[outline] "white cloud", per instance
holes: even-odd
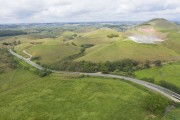
[[[180,1],[178,0],[122,0],[69,0],[0,0],[0,23],[26,22],[65,22],[78,21],[82,22],[87,21],[120,21],[145,20],[150,19],[156,17],[164,17],[168,19],[176,19],[180,17]]]

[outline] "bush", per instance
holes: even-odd
[[[17,68],[17,64],[18,66],[16,59],[15,61],[13,55],[10,54],[7,49],[1,48],[0,49],[0,73],[2,73],[6,71],[6,70],[13,69]]]
[[[145,97],[144,101],[144,105],[145,109],[157,115],[162,115],[165,111],[166,108],[171,104],[172,104],[172,102],[164,97],[160,95],[154,94],[150,95],[149,95]]]
[[[5,42],[1,43],[4,45],[9,45],[9,43]]]
[[[153,62],[155,65],[156,66],[161,66],[162,64],[161,65],[161,60],[157,60]]]
[[[93,44],[84,44],[80,46],[84,48],[89,48],[95,45]]]
[[[168,89],[178,93],[179,95],[180,93],[180,88],[179,88],[173,84],[171,83],[169,83],[163,80],[162,79],[159,83],[159,85],[163,87],[168,88]]]
[[[33,60],[40,60],[42,58],[39,56],[34,56],[30,59]]]
[[[47,69],[41,70],[37,70],[39,69],[36,70],[33,72],[41,77],[43,77],[47,76],[52,73],[50,70],[45,70]]]
[[[152,78],[143,78],[141,79],[151,83],[154,83],[154,79]]]
[[[110,34],[106,36],[109,38],[118,37],[119,37],[119,34]]]

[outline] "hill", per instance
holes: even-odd
[[[155,81],[155,83],[159,84],[159,82],[163,80],[169,83],[173,84],[179,88],[180,88],[180,78],[179,74],[180,68],[180,62],[176,62],[178,63],[173,63],[164,65],[161,67],[157,68],[155,67],[147,69],[137,71],[134,73],[136,77],[140,79],[147,78],[153,78]]]
[[[137,88],[134,86],[124,82],[117,80],[101,78],[91,78],[87,77],[83,78],[79,78],[78,76],[72,76],[53,74],[51,76],[44,78],[40,78],[27,71],[19,70],[0,75],[0,80],[1,84],[0,91],[0,113],[1,111],[0,119],[16,119],[14,120],[23,119],[46,119],[44,118],[53,119],[102,119],[104,120],[125,118],[124,119],[131,117],[132,120],[135,120],[136,118],[143,119],[150,116],[150,113],[144,111],[141,105],[142,99],[140,99],[149,94],[149,93]],[[125,113],[129,113],[128,117]],[[6,78],[6,80],[3,79]],[[135,95],[138,94],[138,96]]]
[[[149,25],[153,27],[158,30],[162,31],[166,30],[164,31],[170,30],[177,31],[175,30],[180,30],[180,27],[174,23],[171,22],[165,19],[161,18],[156,18],[151,20],[147,22],[145,22],[145,23],[140,25],[140,26]]]
[[[146,111],[143,105],[144,101],[144,97],[154,94],[137,85],[127,83],[123,81],[107,78],[86,77],[71,75],[51,74],[50,76],[42,78],[28,71],[20,69],[16,69],[16,70],[2,74],[0,74],[0,113],[1,111],[0,119],[5,120],[12,119],[16,120],[23,119],[51,119],[49,120],[58,119],[68,119],[75,120],[79,119],[100,120],[107,120],[111,119],[115,120],[122,119],[127,119],[131,118],[133,120],[142,119],[140,120],[149,119],[153,116],[160,120],[162,118],[154,115],[150,112]],[[173,110],[174,117],[178,118],[179,108]],[[166,115],[167,119],[171,114],[169,113],[170,115]]]
[[[103,28],[89,32],[81,34],[81,37],[74,40],[74,41],[77,45],[88,44],[92,44],[96,45],[101,44],[108,44],[113,42],[118,41],[119,38],[118,37],[114,38],[111,38],[111,39],[107,37],[108,35],[113,34],[120,34],[120,33],[112,29],[106,28]]]
[[[104,61],[102,62],[109,61],[115,61],[125,59],[131,59],[139,61],[144,62],[148,60],[151,61],[160,60],[165,61],[178,60],[180,59],[179,54],[178,54],[174,51],[159,44],[156,45],[152,44],[141,44],[130,41],[118,40],[120,41],[111,44],[105,45],[101,45],[95,46],[90,48],[86,51],[84,56],[77,59],[77,61],[82,61],[82,60],[95,62],[99,62]]]

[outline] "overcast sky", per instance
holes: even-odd
[[[40,23],[49,22],[86,22],[91,21],[89,22],[96,21],[141,21],[148,20],[152,18],[165,18],[171,20],[175,20],[180,21],[180,0],[0,0],[0,23],[27,23],[42,22]]]

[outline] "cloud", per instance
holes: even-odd
[[[180,0],[147,0],[149,1],[143,0],[87,0],[0,0],[0,23],[19,23],[24,22],[22,23],[31,22],[69,22],[78,21],[82,22],[91,21],[120,21],[147,20],[156,17],[162,17],[173,20],[179,18],[180,14]]]

